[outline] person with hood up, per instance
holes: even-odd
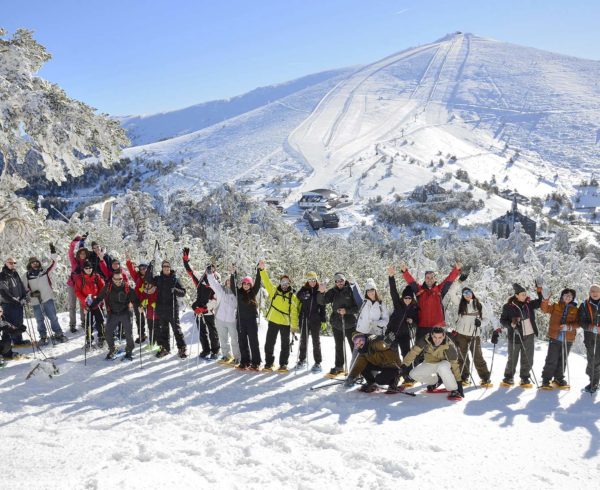
[[[357,332],[362,333],[368,336],[373,335],[380,336],[384,334],[389,321],[389,313],[387,307],[383,302],[379,296],[374,279],[368,278],[365,284],[365,294],[364,299],[359,311],[356,328]]]

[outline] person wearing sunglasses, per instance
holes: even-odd
[[[394,308],[386,331],[394,333],[395,339],[395,344],[399,346],[402,357],[406,356],[411,348],[411,343],[414,342],[414,330],[418,322],[418,307],[415,299],[414,292],[410,286],[405,287],[400,295],[398,291],[395,278],[396,269],[393,265],[388,268],[388,278],[391,296]]]
[[[318,302],[323,305],[332,304],[332,312],[330,318],[330,323],[332,327],[335,344],[335,364],[327,376],[334,377],[345,373],[346,356],[344,343],[347,341],[352,352],[354,345],[352,337],[356,326],[357,316],[359,308],[354,295],[352,288],[346,278],[345,274],[338,272],[334,275],[335,286],[326,291],[326,285],[322,283],[319,288]]]
[[[21,328],[24,324],[24,306],[28,301],[27,290],[21,278],[16,269],[16,260],[10,257],[5,260],[4,265],[0,274],[0,303],[4,310],[5,319],[20,330],[10,333],[14,344],[26,346],[31,344],[30,340],[23,340]]]
[[[84,310],[86,339],[86,344],[87,348],[92,348],[92,342],[94,339],[92,331],[94,324],[98,335],[97,346],[102,349],[104,343],[104,318],[99,304],[92,308],[88,308],[93,302],[105,285],[103,278],[98,273],[94,272],[93,266],[90,261],[86,261],[83,265],[83,273],[76,278],[75,287],[75,292]]]
[[[108,352],[106,356],[106,360],[110,360],[114,359],[116,351],[114,341],[114,333],[119,324],[123,326],[126,342],[126,350],[124,359],[129,361],[133,360],[132,353],[135,345],[133,340],[131,311],[132,307],[137,308],[139,305],[139,300],[134,291],[125,280],[121,271],[117,270],[113,272],[111,280],[108,281],[94,300],[87,308],[92,309],[96,307],[104,300],[108,314],[106,324],[106,339],[108,346]]]
[[[154,261],[151,262],[146,271],[145,282],[157,286],[156,313],[159,319],[157,334],[157,342],[160,346],[160,350],[155,356],[161,358],[170,353],[170,328],[172,328],[180,358],[187,358],[187,347],[180,323],[179,314],[179,304],[177,299],[185,296],[186,291],[168,260],[163,260],[161,264],[161,270],[158,275],[154,275],[153,271],[154,265]]]
[[[261,279],[270,298],[270,305],[266,315],[268,322],[268,327],[265,344],[265,363],[264,370],[272,370],[274,361],[274,348],[278,335],[281,341],[278,372],[286,372],[289,358],[291,329],[298,329],[299,309],[300,303],[291,286],[291,281],[289,276],[285,274],[281,276],[277,288],[273,285],[267,271],[265,262],[262,259],[259,264]]]
[[[81,327],[83,330],[84,318],[85,318],[83,306],[79,303],[76,293],[76,285],[79,277],[83,272],[84,263],[89,260],[90,254],[89,250],[85,246],[85,241],[88,234],[87,232],[82,235],[76,235],[70,243],[67,256],[70,264],[71,270],[67,283],[68,288],[67,293],[69,317],[69,324],[71,333],[77,332],[76,319],[77,305],[80,304],[80,317]]]

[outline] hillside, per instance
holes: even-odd
[[[457,33],[426,45],[408,49],[351,72],[346,72],[259,108],[205,129],[165,141],[126,149],[125,156],[177,162],[177,171],[161,180],[170,189],[188,189],[197,194],[201,187],[236,181],[259,196],[274,196],[284,199],[291,214],[296,215],[293,204],[301,191],[328,186],[353,197],[355,205],[341,212],[343,224],[351,226],[367,218],[362,207],[369,198],[383,197],[384,202],[393,202],[395,194],[403,195],[435,178],[449,190],[472,192],[474,201],[483,200],[484,209],[458,216],[459,225],[486,223],[510,208],[510,201],[487,191],[492,186],[511,192],[515,190],[528,199],[556,193],[574,196],[574,186],[596,168],[600,147],[600,88],[596,82],[600,75],[600,63],[491,40],[473,35]],[[467,172],[468,180],[456,180],[456,171]]]

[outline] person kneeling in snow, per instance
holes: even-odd
[[[14,335],[22,333],[26,330],[26,326],[17,327],[11,324],[11,323],[4,319],[4,312],[2,306],[0,306],[0,364],[3,363],[5,359],[17,359],[21,356],[17,353],[12,351],[12,341],[11,334]]]
[[[391,348],[394,338],[372,335],[368,336],[362,333],[358,332],[353,335],[354,346],[358,354],[351,368],[349,375],[344,384],[348,387],[352,386],[361,374],[367,382],[361,387],[360,391],[370,393],[377,390],[377,384],[388,385],[387,393],[395,393],[403,390],[398,387],[400,376],[400,366],[401,362],[397,350]]]
[[[413,379],[427,384],[427,392],[434,392],[442,384],[450,392],[449,398],[464,397],[457,351],[453,343],[448,340],[443,327],[434,327],[431,333],[417,340],[414,346],[402,362],[404,373],[409,375]],[[409,371],[408,367],[420,353],[424,353],[424,362]]]

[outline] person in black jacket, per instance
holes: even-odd
[[[352,338],[356,325],[357,319],[357,315],[359,308],[357,304],[351,287],[344,274],[339,272],[334,275],[335,286],[327,291],[323,283],[319,287],[318,303],[322,305],[331,304],[333,309],[330,318],[332,326],[335,344],[335,365],[330,371],[329,375],[334,376],[344,373],[345,350],[344,341],[345,336],[352,352],[354,346]]]
[[[107,282],[90,306],[86,306],[86,311],[93,309],[105,300],[108,316],[105,328],[106,339],[109,349],[106,358],[108,360],[114,359],[115,355],[114,332],[120,322],[123,327],[126,339],[126,348],[125,359],[132,360],[132,352],[135,345],[133,339],[130,304],[137,308],[139,305],[139,301],[134,291],[124,280],[120,270],[114,272],[111,279]]]
[[[153,272],[154,261],[151,262],[146,272],[145,278],[145,282],[157,286],[157,297],[155,310],[159,320],[157,336],[157,342],[160,346],[160,350],[155,357],[164,357],[170,353],[170,332],[169,327],[173,328],[173,333],[175,337],[179,357],[183,358],[187,358],[186,345],[179,319],[179,310],[177,297],[185,297],[186,291],[180,282],[171,266],[169,261],[163,260],[161,264],[161,274],[154,276]]]
[[[395,277],[396,270],[394,266],[388,267],[388,273],[390,292],[394,308],[393,312],[390,318],[386,332],[393,332],[395,336],[395,342],[400,348],[402,357],[405,357],[410,351],[411,347],[411,341],[414,337],[414,330],[411,335],[411,330],[416,328],[418,321],[418,306],[415,298],[413,289],[409,285],[405,287],[400,297],[396,284]]]
[[[587,359],[586,373],[591,381],[584,389],[587,393],[594,393],[598,390],[598,386],[600,381],[600,343],[598,340],[598,336],[600,329],[600,285],[594,284],[590,287],[589,296],[579,307],[578,313],[579,323],[584,331],[584,345],[586,349]]]
[[[231,276],[230,281],[230,286],[237,299],[237,318],[238,338],[241,356],[240,364],[236,367],[243,369],[259,370],[262,361],[260,351],[258,337],[258,325],[257,320],[259,308],[257,298],[261,286],[260,269],[257,268],[255,280],[248,276],[244,277],[241,282],[241,287],[237,289],[237,276],[235,266],[230,267]]]
[[[319,285],[317,275],[314,271],[307,274],[307,280],[304,286],[296,293],[301,305],[299,316],[300,336],[300,340],[299,357],[296,369],[301,369],[306,366],[308,336],[310,335],[312,339],[314,363],[311,372],[321,372],[321,366],[322,358],[320,342],[320,338],[321,324],[326,322],[326,309],[324,305],[318,303]]]
[[[12,351],[12,344],[11,335],[15,335],[21,333],[25,330],[25,326],[17,327],[13,325],[4,318],[4,312],[2,306],[0,306],[0,356],[4,359],[13,359],[19,356],[18,354]]]
[[[24,322],[24,306],[28,301],[27,290],[16,270],[16,262],[13,257],[7,258],[0,274],[0,303],[3,307],[6,320],[17,328],[17,331],[9,332],[14,344],[30,344],[30,340],[24,340],[22,334],[26,329],[22,329]]]
[[[508,349],[508,358],[501,386],[513,386],[516,365],[521,355],[520,370],[521,386],[525,388],[531,388],[530,374],[533,364],[535,336],[539,336],[535,316],[535,310],[540,308],[542,300],[541,288],[538,288],[538,299],[531,301],[525,289],[521,285],[513,284],[514,294],[503,307],[500,319],[501,325],[507,329]]]
[[[210,359],[217,360],[220,349],[220,344],[217,330],[215,324],[214,309],[216,305],[216,300],[215,293],[208,283],[207,272],[214,273],[214,267],[210,264],[204,273],[200,277],[195,273],[189,264],[189,254],[190,250],[187,247],[183,249],[183,263],[187,273],[191,277],[196,289],[197,296],[195,301],[191,306],[194,311],[202,350],[199,356],[204,359]]]

